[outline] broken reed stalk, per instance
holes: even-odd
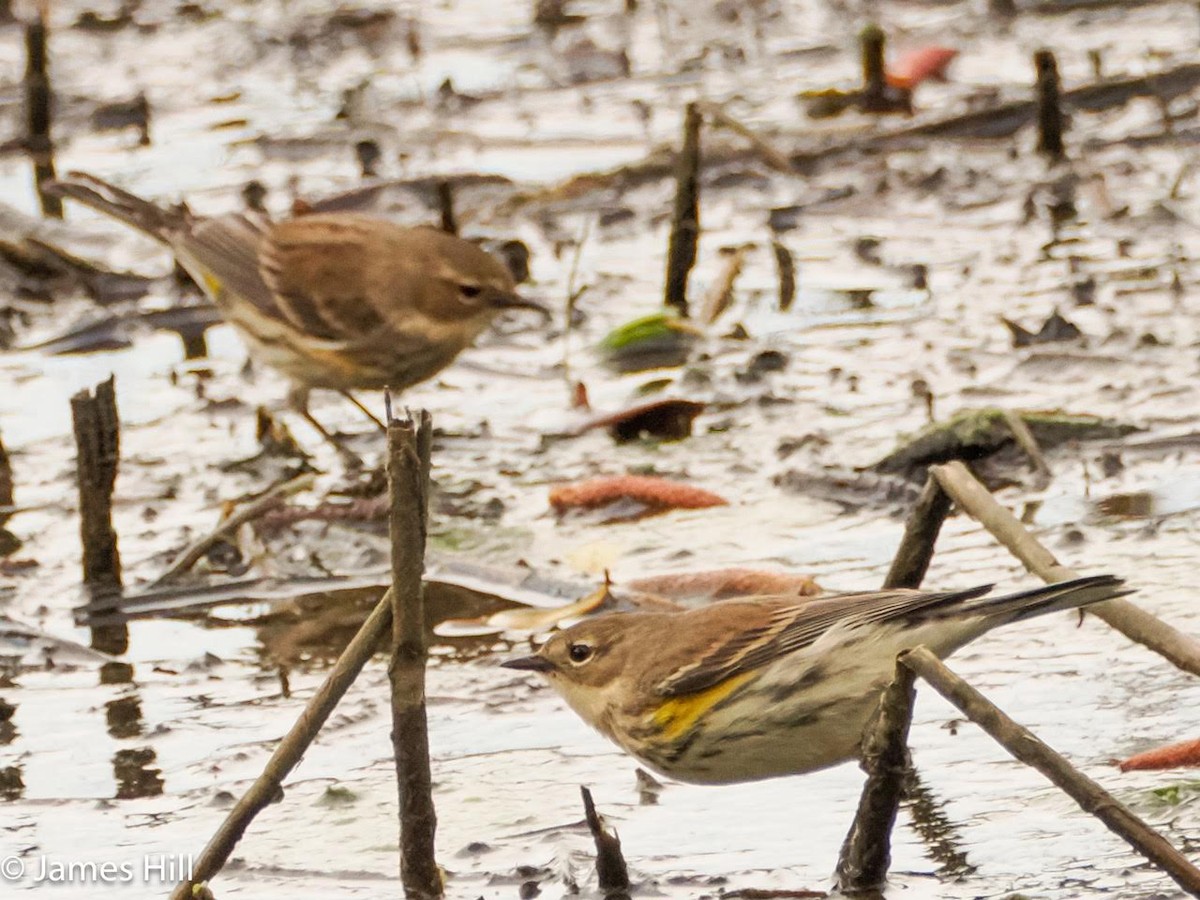
[[[1154,864],[1163,870],[1191,895],[1200,897],[1200,871],[1169,842],[1135,815],[1102,787],[1072,766],[1067,760],[1007,715],[968,683],[944,665],[928,648],[922,646],[900,654],[899,663],[917,674],[1004,747],[1015,758],[1039,771],[1075,800],[1085,812],[1092,814]]]
[[[0,530],[4,527],[10,517],[10,513],[4,510],[13,508],[15,504],[14,495],[14,481],[10,458],[4,445],[0,438]]]
[[[859,892],[877,889],[884,883],[890,863],[890,837],[900,803],[904,796],[909,764],[907,742],[915,691],[913,671],[897,664],[894,678],[882,694],[872,723],[863,734],[862,766],[867,773],[855,818],[841,848],[835,874],[837,890],[841,892]]]
[[[664,304],[676,310],[681,317],[688,317],[687,285],[688,276],[696,261],[699,230],[699,204],[700,134],[703,118],[698,104],[694,102],[687,105],[684,120],[683,145],[676,163],[676,193],[668,246],[664,298]]]
[[[443,179],[436,182],[436,194],[440,217],[440,227],[444,232],[454,235],[459,235],[459,227],[455,212],[454,203],[453,186],[449,180]]]
[[[214,545],[246,523],[252,521],[280,505],[288,496],[314,487],[316,474],[306,473],[277,485],[255,500],[245,505],[219,523],[217,527],[188,546],[164,573],[149,586],[153,588],[170,581],[191,569]]]
[[[47,28],[44,3],[36,18],[25,26],[26,68],[24,79],[26,123],[26,146],[33,163],[35,183],[43,216],[59,219],[63,218],[63,203],[61,197],[46,193],[42,187],[55,178],[51,132],[53,96],[48,73]]]
[[[443,896],[442,878],[435,858],[436,814],[432,794],[425,695],[427,648],[422,587],[427,524],[432,424],[429,412],[421,410],[417,421],[389,419],[387,431],[388,447],[387,471],[390,495],[389,527],[392,559],[393,645],[389,674],[391,684],[392,736],[398,784],[400,839],[400,874],[406,897],[426,900]]]
[[[886,37],[882,29],[874,23],[865,26],[859,34],[862,71],[861,107],[866,111],[888,109],[884,58],[886,41]]]
[[[229,813],[194,863],[191,878],[178,884],[171,895],[171,900],[193,900],[193,888],[211,879],[220,871],[251,822],[279,793],[283,781],[297,764],[335,707],[392,628],[392,592],[389,588],[340,656],[325,680],[310,699],[296,721],[279,743],[261,773]]]
[[[964,464],[958,461],[930,467],[929,471],[958,507],[982,524],[1031,571],[1050,584],[1079,577],[1076,572],[1064,566],[1006,509],[978,482]],[[1119,598],[1089,605],[1085,611],[1096,616],[1132,640],[1158,653],[1178,667],[1195,675],[1200,675],[1200,640],[1181,632],[1127,600]]]
[[[792,254],[784,244],[778,240],[772,240],[772,249],[776,264],[779,284],[778,309],[783,312],[789,311],[795,299],[796,289],[795,263]]]
[[[1001,410],[1002,417],[1012,433],[1017,444],[1029,457],[1032,470],[1040,475],[1047,476],[1051,474],[1048,464],[1035,436],[1023,418],[1013,410],[1005,408]]]
[[[1053,162],[1061,160],[1065,154],[1063,135],[1065,122],[1061,104],[1060,82],[1056,59],[1053,53],[1047,49],[1040,49],[1033,54],[1036,76],[1038,138],[1037,149]]]
[[[932,558],[940,530],[952,507],[952,500],[934,477],[930,475],[906,521],[904,534],[883,584],[884,591],[899,588],[918,588],[922,582]]]
[[[584,807],[586,823],[595,843],[596,851],[596,868],[599,887],[607,900],[628,900],[630,887],[627,865],[624,859],[619,838],[614,831],[610,833],[596,810],[590,790],[582,785],[580,789]]]
[[[77,455],[77,479],[80,507],[83,581],[91,590],[103,592],[119,592],[122,582],[121,567],[116,534],[112,521],[112,497],[119,461],[119,423],[115,395],[115,377],[96,385],[93,393],[83,389],[70,399]]]

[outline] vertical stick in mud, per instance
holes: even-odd
[[[417,421],[389,419],[387,428],[388,450],[387,470],[391,502],[389,524],[392,552],[393,649],[390,670],[393,727],[392,736],[397,773],[400,817],[400,873],[406,896],[414,900],[426,900],[443,896],[441,875],[435,859],[436,812],[433,805],[425,698],[425,670],[427,655],[422,583],[427,526],[431,436],[432,428],[429,413],[421,410]]]
[[[886,95],[885,65],[884,60],[886,38],[882,29],[877,24],[867,24],[860,33],[860,50],[863,82],[862,89],[862,109],[869,111],[886,109],[888,105]]]
[[[1064,119],[1061,104],[1059,75],[1054,54],[1049,49],[1040,49],[1033,55],[1036,73],[1037,115],[1039,133],[1037,149],[1053,162],[1061,160],[1065,154],[1063,139]]]
[[[77,480],[80,504],[83,581],[90,595],[89,607],[98,610],[106,608],[121,593],[122,577],[117,537],[112,521],[112,498],[119,462],[119,421],[115,397],[115,379],[111,377],[95,387],[94,393],[83,390],[71,398],[72,417],[77,453]],[[94,649],[116,655],[128,650],[128,628],[124,623],[92,626],[91,643]]]
[[[14,507],[14,479],[10,460],[1,438],[0,441],[0,507]],[[5,525],[10,517],[8,513],[0,511],[0,530]]]
[[[77,451],[77,478],[80,502],[83,580],[90,588],[119,590],[122,580],[116,533],[112,523],[112,497],[119,460],[119,425],[115,397],[115,379],[111,377],[95,387],[94,393],[84,390],[70,398]]]
[[[688,276],[696,260],[699,229],[699,188],[701,112],[697,103],[688,103],[685,113],[683,145],[676,163],[676,191],[673,215],[668,247],[664,300],[665,305],[674,309],[685,318],[688,314],[687,288]]]
[[[51,132],[53,94],[48,73],[47,29],[44,7],[36,19],[25,26],[26,68],[24,80],[26,115],[26,146],[33,162],[35,183],[43,215],[59,219],[63,217],[62,198],[44,193],[42,185],[55,178]]]
[[[436,187],[437,200],[440,214],[440,226],[443,231],[453,235],[458,235],[459,228],[454,207],[454,199],[453,186],[450,181],[443,179],[437,182]]]
[[[590,790],[584,785],[580,789],[585,811],[585,820],[594,841],[597,853],[596,860],[597,879],[598,885],[607,900],[628,900],[630,885],[627,866],[621,848],[621,842],[615,832],[610,832],[596,810]]]
[[[931,475],[906,521],[904,534],[883,585],[884,590],[899,588],[918,588],[923,580],[933,555],[936,541],[943,523],[952,508],[952,501],[935,478]]]
[[[837,889],[846,893],[876,890],[884,883],[890,863],[890,838],[900,802],[903,796],[908,764],[907,738],[910,726],[915,689],[913,672],[897,664],[894,678],[882,695],[873,720],[863,734],[862,765],[868,774],[854,820],[841,848],[835,874]]]
[[[772,249],[776,264],[779,284],[778,297],[778,309],[783,312],[790,310],[796,294],[796,276],[794,259],[789,249],[779,240],[775,238],[772,242]]]

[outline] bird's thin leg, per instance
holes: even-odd
[[[376,416],[361,402],[348,391],[344,390],[338,392],[357,408],[373,423],[383,432],[386,433],[387,429],[385,424]]]
[[[295,411],[318,432],[318,434],[338,452],[347,468],[354,469],[360,469],[364,467],[362,459],[342,443],[334,434],[329,431],[313,416],[308,407],[310,389],[300,385],[295,385],[289,390],[288,402],[291,407]]]

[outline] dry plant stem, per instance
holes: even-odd
[[[176,560],[150,587],[156,587],[168,582],[191,569],[214,545],[246,523],[256,519],[280,505],[287,497],[312,488],[315,483],[315,474],[310,473],[298,476],[274,487],[257,499],[245,505],[222,521],[216,528],[187,547]]]
[[[1037,117],[1039,134],[1037,149],[1053,162],[1060,160],[1064,157],[1063,133],[1065,124],[1061,106],[1060,85],[1056,60],[1052,52],[1046,49],[1042,49],[1033,54],[1037,80]]]
[[[37,18],[25,26],[25,39],[27,56],[25,78],[26,145],[34,166],[34,177],[43,216],[60,219],[64,217],[62,198],[43,192],[43,185],[55,178],[51,132],[53,94],[48,75],[47,30],[44,5]]]
[[[776,263],[779,283],[778,310],[785,312],[789,310],[793,304],[796,292],[796,285],[795,264],[792,254],[784,244],[777,240],[772,240],[772,249]]]
[[[890,863],[890,838],[900,802],[904,795],[908,764],[907,741],[915,692],[913,672],[897,664],[894,678],[881,696],[874,718],[863,734],[862,766],[867,773],[855,818],[841,848],[835,874],[837,891],[852,893],[877,889],[884,883]]]
[[[191,900],[193,886],[210,880],[219,872],[255,816],[271,802],[284,780],[299,761],[337,704],[381,643],[388,635],[392,626],[392,592],[390,588],[380,600],[288,732],[280,741],[261,773],[230,812],[195,862],[191,879],[178,884],[171,895],[171,900]]]
[[[699,205],[700,135],[702,117],[698,103],[688,103],[685,113],[683,146],[676,162],[676,193],[667,256],[664,304],[676,310],[680,316],[686,317],[688,313],[687,287],[688,277],[696,259],[699,230]]]
[[[2,510],[14,508],[14,481],[10,459],[1,439],[0,442],[0,529],[8,522],[9,514]]]
[[[980,522],[1031,571],[1051,583],[1078,577],[1076,572],[1061,565],[1051,553],[1027,531],[1013,515],[998,503],[960,461],[930,467],[930,472],[959,508]],[[1086,611],[1096,616],[1129,638],[1157,652],[1178,667],[1195,675],[1200,675],[1200,641],[1174,628],[1126,600],[1116,599],[1090,605]]]
[[[119,590],[122,582],[117,537],[112,521],[112,497],[119,460],[119,424],[115,396],[115,379],[111,377],[95,387],[94,393],[84,390],[70,398],[77,453],[77,476],[80,502],[83,582],[93,589]]]
[[[570,348],[575,309],[578,301],[586,290],[586,286],[576,287],[583,250],[590,235],[593,219],[590,215],[584,222],[574,248],[566,285],[566,296],[562,342],[563,348],[563,377],[570,396],[573,385],[572,372],[570,362]]]
[[[436,187],[437,197],[440,214],[440,226],[442,230],[455,236],[460,232],[454,208],[453,187],[449,180],[438,180]]]
[[[425,673],[427,654],[422,586],[426,537],[432,424],[428,412],[420,410],[418,420],[391,420],[388,424],[388,452],[387,469],[391,504],[389,521],[392,550],[393,650],[389,670],[393,726],[392,737],[397,775],[400,824],[400,874],[407,897],[426,900],[443,896],[441,875],[435,859],[436,812],[433,804],[425,697]]]
[[[860,51],[863,77],[862,96],[863,109],[880,109],[886,106],[886,86],[884,57],[886,37],[879,25],[869,24],[860,31]]]
[[[700,317],[702,323],[712,325],[732,304],[736,282],[741,273],[748,247],[734,247],[724,258],[722,269],[705,296]]]
[[[944,665],[931,651],[922,646],[901,654],[898,661],[912,670],[983,729],[1018,760],[1037,769],[1076,801],[1084,810],[1100,819],[1106,826],[1154,864],[1162,869],[1192,896],[1200,897],[1200,871],[1163,837],[1147,825],[1098,784],[1076,769],[1065,759],[1027,729],[1015,722],[974,688]]]
[[[1013,434],[1014,438],[1023,451],[1030,457],[1031,464],[1034,471],[1043,475],[1051,475],[1050,470],[1043,453],[1035,437],[1023,419],[1011,409],[1003,409],[1002,414],[1005,422]]]
[[[787,174],[793,174],[795,170],[787,156],[749,126],[729,115],[720,104],[709,102],[702,102],[701,107],[704,113],[709,116],[714,126],[728,129],[745,138],[767,166],[775,170]]]
[[[942,526],[952,507],[952,501],[934,477],[930,475],[906,521],[904,534],[883,585],[884,591],[899,588],[918,588],[926,573],[934,552],[936,542]]]
[[[626,863],[622,854],[620,841],[617,835],[608,831],[596,810],[590,790],[582,785],[580,789],[585,811],[586,822],[594,840],[597,854],[596,863],[598,886],[604,893],[606,900],[618,900],[629,896],[630,883]]]

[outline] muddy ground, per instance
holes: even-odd
[[[550,329],[513,317],[403,403],[432,410],[437,428],[431,553],[445,569],[468,564],[589,589],[607,568],[615,579],[731,564],[812,573],[826,588],[877,588],[900,536],[908,496],[856,475],[929,421],[983,405],[1097,415],[1141,429],[1125,438],[1071,443],[1050,451],[1048,481],[1023,470],[1000,495],[1068,566],[1127,577],[1142,605],[1188,632],[1200,631],[1196,568],[1200,213],[1195,90],[1074,111],[1066,163],[1048,168],[1029,126],[1007,136],[873,140],[910,120],[806,119],[799,91],[855,85],[857,28],[876,19],[897,52],[933,42],[960,50],[949,81],[918,88],[917,124],[1030,95],[1033,49],[1053,47],[1068,89],[1106,77],[1166,72],[1195,60],[1199,27],[1194,3],[1096,3],[989,19],[981,2],[831,3],[573,3],[581,22],[546,30],[523,1],[329,7],[297,2],[179,4],[152,0],[131,6],[58,2],[51,14],[59,169],[85,169],[206,213],[240,208],[244,185],[258,179],[274,212],[359,185],[356,142],[376,141],[384,179],[496,175],[455,195],[464,233],[526,242],[532,252],[529,292],[560,310]],[[9,665],[0,696],[16,710],[0,732],[0,767],[5,775],[0,854],[28,864],[15,887],[41,897],[95,897],[96,885],[32,883],[38,859],[140,862],[146,855],[197,853],[319,682],[357,607],[314,615],[262,599],[133,620],[122,667],[96,653],[72,610],[82,602],[69,396],[115,373],[123,433],[115,519],[129,589],[153,582],[182,547],[217,523],[223,503],[262,491],[297,465],[287,458],[229,467],[256,452],[255,407],[282,409],[283,379],[255,365],[228,327],[209,331],[209,357],[186,362],[176,334],[126,327],[112,350],[59,355],[32,347],[109,313],[129,319],[179,302],[168,259],[152,244],[77,207],[55,239],[109,267],[154,277],[144,299],[105,306],[59,284],[42,299],[19,271],[4,269],[9,349],[0,355],[0,432],[12,458],[17,513],[5,526],[20,540],[0,578],[0,647]],[[654,797],[640,791],[633,763],[580,723],[539,683],[495,666],[527,633],[438,638],[428,678],[440,858],[452,897],[558,897],[595,884],[576,786],[586,784],[620,833],[635,881],[649,896],[696,897],[743,889],[824,889],[856,803],[861,774],[852,766],[783,781],[718,788],[666,784]],[[1169,897],[1175,886],[1035,773],[1014,762],[939,699],[921,690],[911,742],[923,790],[897,827],[892,896]],[[1198,733],[1200,686],[1097,621],[1064,616],[990,634],[954,657],[955,668],[1193,855],[1200,852],[1200,792],[1189,773],[1118,773],[1111,760]],[[396,894],[396,806],[384,661],[374,661],[213,886],[218,897],[382,897]],[[677,142],[684,103],[714,100],[799,164],[781,174],[732,132],[706,130],[700,256],[691,284],[697,299],[720,277],[723,247],[751,244],[729,311],[700,339],[685,367],[619,376],[604,366],[595,345],[611,328],[659,307],[673,185],[659,147]],[[237,578],[354,575],[369,581],[387,568],[380,526],[306,522],[243,545]],[[668,475],[725,495],[730,505],[616,524],[550,514],[549,485],[625,471]],[[562,439],[584,416],[570,409],[571,381],[583,380],[597,410],[625,407],[663,378],[667,394],[707,403],[689,440],[617,444],[602,430]],[[943,532],[927,585],[1032,584],[1033,578],[973,522],[955,516]],[[0,25],[0,112],[15,134],[20,122],[21,31]],[[383,440],[342,400],[320,397],[316,414],[345,429],[368,462],[379,461]],[[148,146],[134,129],[98,130],[95,108],[143,92],[151,109]],[[336,456],[281,411],[321,472],[307,506],[348,481]],[[1080,330],[1077,339],[1017,347],[1002,317],[1036,331],[1055,309]],[[36,210],[26,159],[0,158],[4,203],[29,215]],[[437,220],[426,190],[381,193],[375,208],[410,222]],[[778,312],[773,236],[795,256],[799,289],[791,311]],[[190,586],[229,581],[228,558],[204,561]],[[164,885],[137,883],[104,888],[131,896],[163,895]],[[566,296],[583,287],[576,323],[564,334]],[[568,177],[610,172],[563,189]],[[833,475],[868,486],[847,493]]]

